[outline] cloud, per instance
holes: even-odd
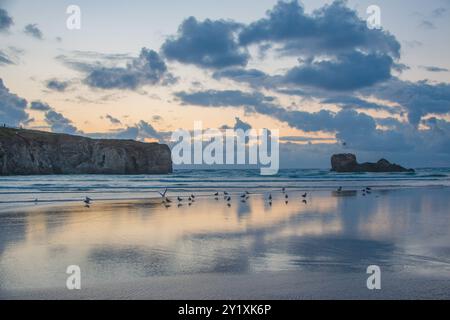
[[[0,50],[0,66],[5,65],[17,65],[20,60],[21,55],[23,55],[24,51],[24,50],[17,48],[13,46],[9,46],[9,47],[2,50]]]
[[[311,86],[327,90],[334,90],[338,91],[347,90],[353,90],[374,85],[376,83],[388,80],[391,76],[391,69],[394,63],[391,57],[386,55],[368,54],[368,55],[356,52],[338,56],[336,60],[309,61],[288,71],[283,80],[287,83],[305,86]]]
[[[260,70],[255,69],[233,68],[229,68],[217,71],[213,73],[213,78],[217,80],[227,78],[237,82],[246,83],[254,87],[263,87],[272,88],[278,84],[280,77],[276,76],[271,76]]]
[[[14,63],[6,53],[0,50],[0,66],[3,65],[13,65]]]
[[[24,33],[28,35],[37,39],[42,40],[43,38],[43,34],[42,32],[37,25],[38,24],[27,24],[24,29]]]
[[[101,133],[90,133],[85,135],[92,138],[103,139],[110,139],[133,140],[144,141],[147,139],[154,139],[159,141],[163,141],[170,134],[160,133],[150,124],[144,121],[140,121],[140,122],[133,126]]]
[[[447,13],[448,10],[446,8],[442,7],[439,7],[435,9],[432,12],[432,17],[437,18],[439,18],[443,16]]]
[[[81,134],[73,124],[72,121],[63,116],[62,114],[57,112],[53,110],[49,110],[45,115],[45,119],[46,123],[50,126],[52,132],[71,134]]]
[[[33,101],[30,106],[31,111],[32,110],[39,111],[49,111],[53,109],[47,104],[39,101]]]
[[[236,117],[235,120],[234,130],[236,130],[240,129],[244,131],[246,131],[252,129],[252,126],[249,124],[243,121],[238,117]]]
[[[241,25],[231,21],[220,20],[214,21],[207,19],[202,22],[197,21],[195,17],[190,17],[183,22],[179,28],[176,36],[169,37],[162,46],[162,51],[169,60],[174,60],[182,63],[195,65],[204,68],[218,69],[233,66],[245,66],[250,58],[246,49],[239,46],[236,40],[236,33]]]
[[[321,104],[330,104],[337,105],[343,109],[359,109],[380,111],[384,111],[393,114],[401,114],[405,111],[400,107],[394,107],[378,103],[371,102],[354,96],[346,95],[348,96],[336,96],[328,98],[321,100]]]
[[[422,20],[419,26],[424,29],[431,30],[437,29],[436,28],[436,27],[434,23],[432,21],[424,19],[425,20]]]
[[[345,1],[337,1],[316,10],[311,14],[307,14],[297,0],[288,2],[279,1],[272,10],[268,11],[267,16],[245,27],[239,35],[239,40],[242,45],[256,44],[271,42],[282,44],[281,53],[296,56],[300,54],[312,55],[323,54],[333,55],[351,52],[356,50],[368,53],[387,54],[397,59],[400,55],[400,45],[394,36],[383,30],[369,29],[365,20],[359,18],[357,12],[347,7]]]
[[[26,112],[27,102],[25,99],[21,98],[15,94],[11,93],[5,86],[2,79],[0,79],[0,119],[1,123],[10,126],[17,127],[28,120],[30,118]]]
[[[290,127],[295,128],[308,132],[327,132],[333,134],[339,142],[345,142],[348,148],[357,151],[385,153],[407,153],[411,155],[415,152],[427,152],[431,154],[438,152],[445,154],[450,154],[450,148],[447,148],[450,140],[450,123],[441,119],[424,122],[430,127],[423,131],[412,125],[393,118],[377,119],[367,114],[350,109],[343,109],[338,112],[334,112],[327,110],[321,110],[317,112],[309,112],[294,110],[288,110],[270,101],[272,97],[266,97],[258,93],[250,93],[235,91],[215,91],[211,91],[188,93],[177,93],[177,97],[185,104],[209,107],[242,107],[248,112],[253,112],[266,115],[283,122],[287,123]],[[377,128],[379,124],[388,127],[388,129]]]
[[[121,124],[121,121],[118,119],[110,115],[106,115],[105,118],[109,120],[112,123],[110,124],[119,125]]]
[[[4,9],[0,8],[0,32],[3,32],[9,30],[9,29],[14,23],[13,19],[9,16],[8,12]]]
[[[417,126],[423,117],[430,114],[447,115],[450,111],[450,84],[446,83],[431,84],[426,81],[413,82],[409,81],[404,81],[394,78],[389,81],[379,84],[372,88],[362,90],[362,94],[372,95],[378,98],[396,103],[403,107],[408,113],[408,117],[409,121],[412,125]]]
[[[69,81],[62,81],[55,79],[50,79],[45,84],[48,89],[60,92],[63,92],[69,87],[70,83]]]
[[[138,58],[135,58],[124,67],[110,67],[94,66],[84,67],[84,70],[88,70],[89,72],[84,82],[89,86],[94,88],[109,89],[125,89],[134,90],[145,85],[154,85],[159,84],[166,85],[175,82],[175,78],[168,71],[166,64],[159,55],[155,51],[143,48]]]
[[[432,66],[420,66],[420,68],[425,70],[429,72],[449,72],[449,69],[440,67]]]

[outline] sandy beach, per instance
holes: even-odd
[[[0,299],[400,299],[450,299],[450,220],[448,214],[450,189],[446,187],[422,187],[418,188],[377,188],[364,196],[360,189],[332,190],[287,190],[288,202],[281,191],[250,194],[244,203],[241,197],[243,191],[233,191],[229,207],[222,193],[217,197],[207,192],[199,195],[189,206],[188,194],[169,195],[172,201],[171,207],[161,204],[161,199],[106,201],[94,201],[88,209],[81,202],[19,207],[0,213]],[[81,267],[82,290],[70,292],[66,287],[68,265],[77,265]],[[371,291],[366,286],[368,265],[377,265],[381,268],[382,289]],[[269,204],[269,194],[273,195],[273,204]],[[181,196],[183,200],[180,206],[176,196]]]

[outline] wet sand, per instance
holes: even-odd
[[[364,196],[360,190],[346,190],[340,193],[331,190],[308,192],[305,205],[300,191],[289,193],[289,203],[281,193],[274,193],[272,207],[268,201],[268,193],[251,195],[246,202],[241,202],[240,193],[233,194],[230,208],[222,195],[216,199],[211,195],[198,197],[189,207],[186,197],[179,208],[177,198],[171,195],[172,206],[168,208],[158,199],[141,201],[95,202],[88,209],[81,203],[59,204],[52,206],[31,206],[0,213],[0,299],[401,299],[450,299],[450,188],[432,188],[384,189],[376,190]],[[66,290],[66,268],[70,265],[79,265],[82,273],[82,291]],[[368,291],[366,268],[370,265],[379,265],[382,272],[382,290]]]

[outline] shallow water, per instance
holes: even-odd
[[[96,202],[88,209],[77,203],[61,206],[38,206],[26,209],[12,209],[0,215],[0,291],[54,288],[65,288],[67,265],[81,266],[83,285],[89,287],[107,284],[141,281],[162,276],[214,274],[263,274],[267,272],[304,271],[317,271],[324,274],[351,275],[363,275],[368,265],[379,265],[384,273],[428,275],[449,281],[450,275],[450,188],[443,187],[405,189],[374,189],[371,195],[364,196],[356,188],[340,193],[318,189],[309,193],[306,204],[302,203],[301,193],[290,191],[288,205],[282,193],[273,193],[274,199],[272,207],[267,202],[268,193],[251,195],[247,202],[241,202],[239,193],[234,194],[229,208],[221,195],[216,201],[212,195],[200,197],[191,205],[166,207],[157,201],[140,201]],[[442,294],[444,298],[450,298],[450,288]]]
[[[79,201],[87,195],[95,199],[111,200],[120,199],[147,199],[151,197],[159,197],[157,192],[169,188],[172,193],[192,192],[209,194],[212,190],[229,191],[238,191],[244,188],[256,192],[279,190],[283,187],[293,190],[326,190],[335,189],[339,186],[351,188],[362,188],[368,186],[376,186],[380,188],[394,188],[436,186],[450,186],[450,168],[435,168],[433,169],[419,169],[414,173],[333,173],[328,170],[312,169],[284,169],[274,176],[261,176],[259,170],[176,170],[172,175],[79,175],[4,177],[0,177],[0,210],[7,210],[18,205],[34,204],[35,200],[42,203],[74,201]]]

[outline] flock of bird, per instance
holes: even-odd
[[[196,200],[196,196],[192,193],[189,197],[185,198],[179,196],[176,198],[177,206],[180,207],[187,203],[188,206],[192,206]],[[219,197],[222,195],[228,207],[231,207],[232,199],[231,193],[225,192],[221,193],[217,192],[213,194],[215,200],[219,202]],[[166,208],[170,208],[174,202],[167,196],[168,190],[166,188],[164,192],[158,192],[163,200],[163,204]],[[240,201],[245,204],[249,199],[251,194],[247,191],[240,195]],[[363,197],[372,194],[372,188],[367,187],[361,190]],[[284,196],[286,206],[289,202],[289,195],[286,190],[286,188],[282,188],[281,191]],[[86,208],[90,208],[91,202],[92,204],[92,199],[86,196],[84,203]],[[267,199],[266,198],[268,205],[272,207],[274,198],[270,193]],[[302,203],[307,204],[308,193],[306,192],[301,195]],[[339,187],[335,192],[339,193],[343,192],[343,188]],[[38,202],[37,198],[35,201]]]

